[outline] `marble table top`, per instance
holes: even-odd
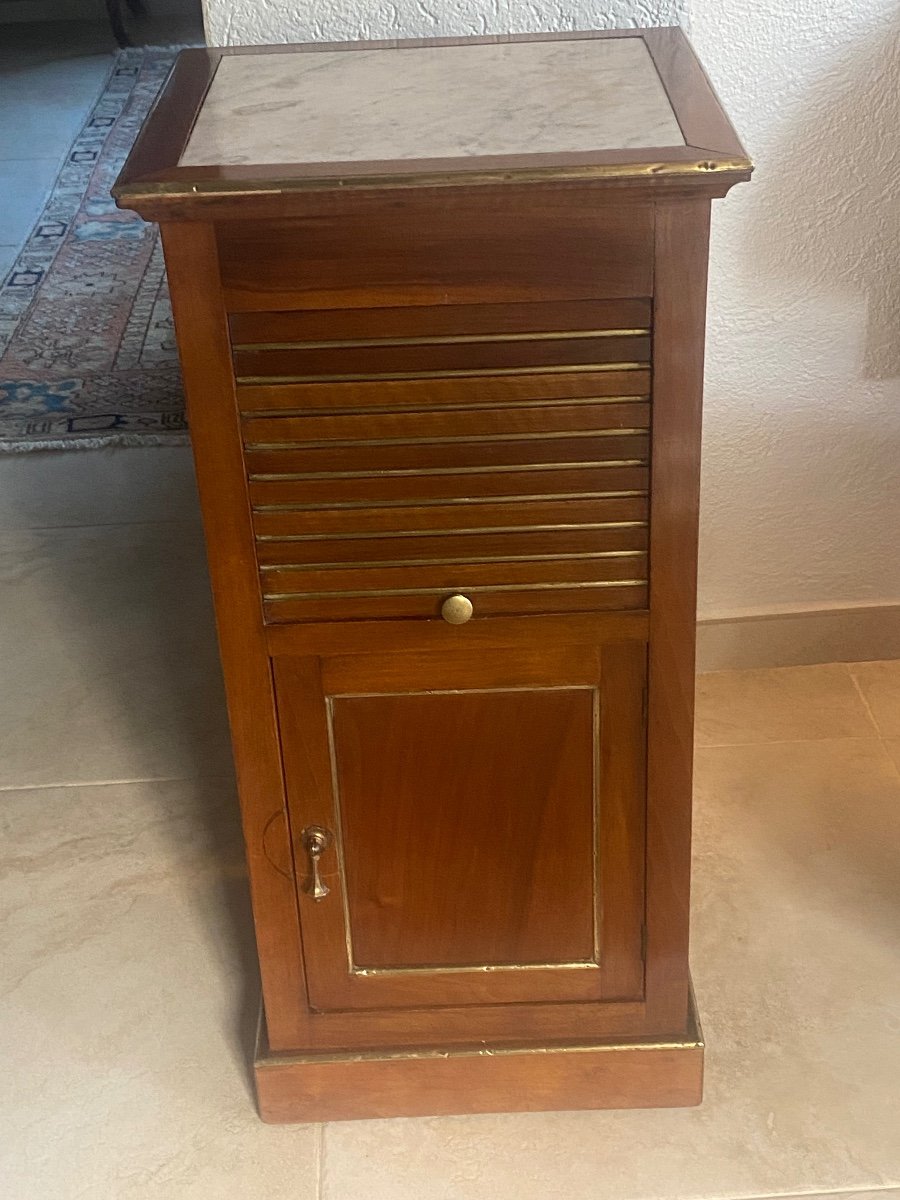
[[[223,56],[178,165],[211,166],[359,162],[578,152],[685,145],[682,133],[643,39],[636,37],[623,38],[475,44],[290,53],[265,52]]]

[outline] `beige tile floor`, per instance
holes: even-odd
[[[190,460],[185,449],[0,457],[0,1200],[483,1200],[698,1200],[759,1197],[900,1198],[900,663],[886,662],[714,674],[699,680],[693,965],[708,1045],[706,1100],[700,1109],[676,1111],[507,1115],[278,1128],[261,1126],[254,1113],[247,1064],[256,1002],[248,906]]]

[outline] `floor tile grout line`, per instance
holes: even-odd
[[[741,742],[709,743],[695,742],[695,751],[727,748],[727,749],[769,745],[816,744],[839,741],[844,742],[883,741],[884,737],[876,730],[870,734],[864,735],[837,735],[819,738],[799,738],[750,740]]]
[[[54,790],[69,788],[106,787],[216,779],[229,780],[233,777],[226,768],[219,771],[211,770],[190,774],[89,779],[70,781],[0,783],[0,795],[4,792]],[[882,744],[886,739],[877,732],[869,736],[852,736],[809,739],[787,739],[741,742],[697,744],[694,751],[721,749],[737,749],[770,745],[814,745],[832,741],[851,742],[877,741]]]
[[[850,664],[845,664],[856,691],[874,728],[881,739],[885,736],[881,730],[876,718],[857,678]]]
[[[0,167],[7,164],[26,162],[57,162],[57,155],[19,155],[7,157],[0,156]],[[61,157],[64,161],[66,155],[66,151],[61,151]]]
[[[107,787],[164,783],[220,780],[224,781],[233,780],[233,775],[226,772],[209,771],[201,774],[189,775],[161,776],[91,780],[64,782],[9,784],[0,784],[0,795],[5,792],[56,790],[70,788]]]
[[[900,1184],[864,1184],[858,1187],[854,1186],[845,1186],[827,1189],[818,1188],[810,1191],[783,1193],[754,1193],[736,1197],[729,1197],[728,1200],[817,1200],[824,1197],[835,1196],[839,1197],[868,1194],[875,1192],[896,1193],[900,1196]]]
[[[106,522],[91,522],[67,524],[41,525],[30,525],[5,527],[0,523],[0,538],[8,535],[58,531],[70,531],[102,529],[124,529],[136,526],[179,526],[188,525],[196,528],[199,524],[199,519],[193,515],[167,519],[155,518],[141,520]],[[0,454],[0,464],[5,460]]]
[[[880,737],[880,741],[896,777],[900,780],[900,759],[896,759],[892,751],[887,744],[889,740],[897,740],[884,737]]]
[[[315,1148],[316,1149],[315,1176],[316,1189],[315,1194],[316,1200],[323,1200],[324,1196],[323,1189],[324,1181],[325,1123],[319,1122],[316,1129]]]

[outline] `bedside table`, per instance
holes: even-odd
[[[160,222],[187,395],[248,854],[264,1004],[256,1068],[261,1116],[272,1122],[507,1110],[695,1104],[701,1097],[703,1047],[689,989],[688,946],[696,550],[709,206],[752,168],[681,31],[661,29],[525,37],[184,51],[115,186],[118,203]]]

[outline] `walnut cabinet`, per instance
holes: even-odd
[[[277,1121],[495,1110],[692,1104],[700,1101],[703,1049],[687,971],[698,466],[710,201],[750,175],[750,165],[688,44],[677,29],[610,33],[183,53],[114,190],[119,203],[160,222],[187,395],[247,848],[264,1001],[255,1069],[262,1118]]]

